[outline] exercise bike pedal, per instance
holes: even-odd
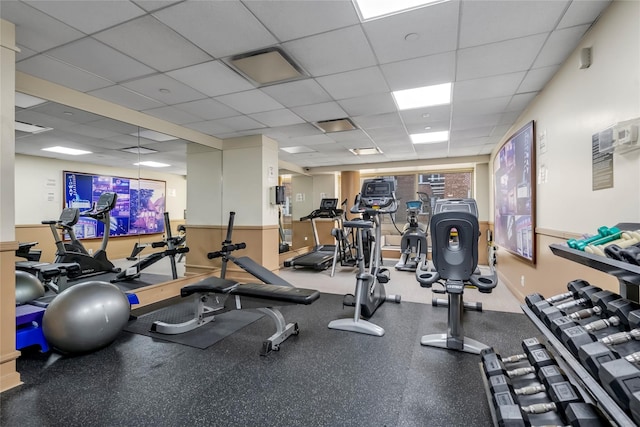
[[[389,270],[385,268],[380,268],[382,269],[379,269],[376,275],[376,278],[379,283],[383,284],[388,283],[390,279],[390,275]]]
[[[346,306],[351,307],[355,307],[355,296],[352,294],[346,294],[343,299],[343,307]]]

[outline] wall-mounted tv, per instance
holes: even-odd
[[[89,210],[103,192],[109,191],[117,193],[117,200],[115,208],[111,211],[110,230],[110,236],[125,236],[160,233],[164,233],[164,223],[163,216],[165,209],[166,181],[139,179],[64,171],[64,207],[78,207],[81,212]],[[74,229],[78,238],[98,238],[104,236],[104,225],[95,219],[85,217],[81,217]]]

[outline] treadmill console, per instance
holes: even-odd
[[[320,204],[320,208],[313,211],[308,215],[299,219],[302,220],[306,220],[318,218],[329,218],[331,219],[339,217],[343,214],[343,210],[337,208],[338,204],[338,198],[323,198]]]
[[[355,208],[359,211],[375,211],[381,213],[393,213],[397,211],[397,203],[395,195],[395,191],[396,183],[394,178],[376,178],[374,179],[368,179],[363,182],[358,204]]]

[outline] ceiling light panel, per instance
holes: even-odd
[[[134,163],[134,166],[143,166],[156,168],[160,168],[172,166],[169,164],[159,162],[149,161],[142,161],[144,162],[140,162]]]
[[[376,147],[372,147],[374,148],[361,148],[349,149],[349,151],[355,155],[360,156],[365,155],[369,155],[382,154],[382,150]]]
[[[382,17],[429,5],[443,2],[449,0],[396,0],[392,1],[384,0],[356,0],[354,1],[360,17],[363,22],[368,20]]]
[[[439,131],[437,132],[433,132],[414,134],[410,135],[413,144],[426,144],[433,143],[444,142],[448,141],[449,137],[449,131]]]
[[[294,146],[292,147],[282,147],[281,150],[291,154],[295,154],[306,153],[314,152],[316,151],[306,146]]]
[[[91,154],[91,152],[89,151],[70,148],[66,147],[58,146],[52,146],[54,147],[43,148],[42,151],[54,152],[57,153],[71,155],[82,155]]]
[[[15,106],[22,108],[27,108],[47,102],[46,100],[29,95],[19,92],[15,92]]]
[[[143,147],[127,147],[129,148],[124,148],[120,150],[125,152],[142,155],[149,154],[157,153],[159,151]]]
[[[399,110],[403,110],[419,108],[438,105],[449,104],[451,101],[451,93],[452,83],[445,83],[443,84],[435,85],[397,91],[391,92],[395,100]]]
[[[15,130],[35,134],[52,130],[54,128],[47,127],[43,127],[38,125],[34,125],[29,123],[19,122],[21,121],[16,121],[14,122]]]

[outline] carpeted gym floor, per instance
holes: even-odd
[[[299,322],[300,334],[282,343],[281,350],[264,357],[259,356],[262,341],[273,333],[273,323],[266,315],[204,350],[134,333],[122,332],[112,345],[90,354],[68,357],[28,350],[16,361],[24,385],[0,394],[0,423],[3,427],[54,426],[321,426],[488,426],[492,423],[479,369],[479,356],[420,346],[421,335],[446,331],[447,309],[408,301],[399,304],[385,303],[370,320],[386,329],[383,338],[327,329],[330,320],[352,316],[352,308],[342,308],[342,295],[323,293],[320,299],[310,306],[286,306],[281,309],[287,322]],[[538,335],[534,326],[523,314],[494,311],[465,313],[465,334],[493,347],[501,354],[518,353],[522,339]],[[464,296],[471,300],[479,293],[467,290]],[[298,287],[313,287],[297,281]],[[353,292],[353,283],[343,292]]]

